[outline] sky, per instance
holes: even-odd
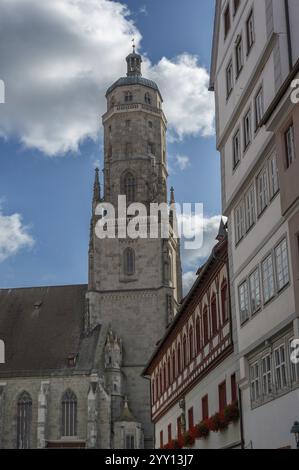
[[[138,52],[143,56],[143,75],[156,81],[164,98],[164,110],[168,120],[168,136],[169,188],[173,184],[177,202],[200,202],[204,204],[204,245],[196,251],[182,252],[185,291],[191,285],[196,271],[208,255],[217,234],[221,212],[220,193],[220,160],[215,148],[214,115],[214,96],[208,90],[214,8],[214,0],[129,0],[125,2],[101,0],[0,0],[0,78],[5,84],[5,103],[0,105],[0,288],[87,283],[87,258],[94,166],[103,165],[101,116],[105,109],[105,91],[113,82],[126,73],[125,57],[131,50],[131,41],[134,36]]]

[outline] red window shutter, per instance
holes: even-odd
[[[172,439],[172,428],[170,423],[168,426],[168,443],[171,443]]]
[[[164,430],[160,431],[160,448],[163,448],[164,445],[163,440],[163,431]]]
[[[219,385],[219,411],[223,411],[227,404],[226,389],[226,382],[223,382],[223,383]]]
[[[237,374],[233,374],[231,377],[231,392],[232,402],[238,401],[237,392],[236,375]]]
[[[189,431],[194,425],[194,420],[193,407],[188,410],[188,421]]]
[[[208,395],[207,395],[202,398],[202,419],[205,420],[209,418],[209,410],[208,399]]]
[[[178,438],[181,437],[182,433],[181,422],[181,417],[178,417],[177,420],[177,434]]]

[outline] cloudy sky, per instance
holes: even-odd
[[[130,0],[123,2],[104,0],[0,0],[0,78],[5,84],[5,104],[0,104],[0,287],[9,287],[85,283],[87,279],[87,256],[92,185],[94,166],[103,162],[101,116],[105,109],[105,91],[112,83],[126,72],[125,56],[130,52],[132,36],[143,59],[143,74],[157,82],[164,98],[164,110],[169,122],[168,141],[168,155],[170,170],[169,185],[174,185],[178,202],[202,202],[204,206],[204,245],[201,250],[182,252],[185,287],[193,281],[195,271],[209,253],[219,224],[220,204],[220,178],[219,157],[215,149],[213,96],[208,89],[214,5],[212,0]]]

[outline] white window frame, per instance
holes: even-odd
[[[267,168],[263,168],[263,169],[259,174],[257,177],[257,189],[258,211],[258,215],[261,215],[267,207],[268,205],[269,200],[268,191],[268,177]]]
[[[279,179],[277,163],[277,155],[275,151],[270,158],[268,162],[269,172],[269,184],[270,194],[271,200],[278,193],[280,188],[279,183]]]
[[[254,13],[252,9],[246,21],[246,26],[247,46],[247,53],[248,55],[254,45],[255,39],[255,32],[254,17]]]
[[[292,383],[296,383],[299,382],[299,363],[297,364],[292,363],[292,361],[290,361],[290,369],[291,379]],[[290,358],[293,351],[292,344],[295,338],[294,337],[289,340],[289,356]]]
[[[260,373],[260,366],[259,362],[256,362],[250,366],[250,381],[251,399],[253,403],[259,401],[261,394]]]
[[[262,120],[264,113],[264,98],[263,87],[261,86],[258,92],[255,97],[255,123],[256,129],[258,128]]]
[[[256,221],[256,215],[255,196],[255,192],[254,183],[249,189],[245,195],[245,219],[246,231],[248,232],[254,225]]]
[[[244,204],[243,199],[236,208],[235,211],[235,230],[236,244],[237,244],[243,239],[244,235]]]
[[[239,293],[239,304],[240,322],[242,326],[244,324],[249,320],[250,316],[250,312],[249,291],[248,284],[247,280],[240,284],[240,285],[238,289]]]
[[[259,311],[262,306],[261,288],[260,273],[259,267],[257,267],[251,274],[249,277],[249,284],[250,298],[251,310],[252,314],[254,314]]]
[[[228,64],[227,68],[226,69],[226,80],[227,94],[227,98],[229,97],[233,90],[234,86],[233,67],[233,60],[231,59]]]
[[[240,34],[235,48],[236,62],[236,77],[238,78],[243,68],[244,63],[243,52],[243,44],[242,35]]]
[[[252,115],[251,108],[250,108],[245,115],[243,120],[244,140],[244,152],[249,147],[252,141]]]
[[[289,262],[288,251],[288,247],[286,237],[275,247],[275,260],[276,278],[277,288],[279,292],[285,288],[289,284],[290,280]]]
[[[272,394],[272,390],[273,386],[272,381],[272,358],[270,353],[263,356],[261,362],[262,384],[262,388],[263,394],[264,396],[268,396]]]
[[[239,163],[241,160],[241,132],[239,127],[233,137],[233,168],[236,168]]]
[[[282,390],[286,388],[288,383],[287,363],[286,356],[286,350],[285,343],[282,343],[281,345],[274,349],[274,359],[275,379],[275,383],[278,391]],[[284,357],[283,359],[281,352],[283,351]],[[276,360],[279,359],[279,362]],[[285,383],[284,381],[285,378]]]
[[[295,150],[294,129],[294,124],[292,123],[288,128],[285,133],[286,156],[286,160],[287,168],[291,166],[295,159]]]
[[[263,296],[264,302],[265,304],[269,302],[275,295],[275,285],[274,266],[272,253],[271,253],[263,260],[262,265],[262,276],[263,292]],[[264,268],[266,265],[266,271]]]

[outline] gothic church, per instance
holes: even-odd
[[[141,76],[141,57],[134,50],[127,58],[127,76],[119,79],[106,91],[107,110],[103,117],[104,135],[104,186],[101,192],[98,169],[96,170],[93,194],[89,252],[89,277],[87,285],[0,290],[0,332],[6,346],[6,363],[0,366],[0,448],[152,448],[154,444],[153,428],[150,417],[150,384],[141,375],[156,345],[175,314],[182,296],[180,252],[179,241],[174,237],[172,216],[169,239],[131,238],[99,239],[94,232],[98,219],[96,208],[100,202],[108,202],[117,207],[118,195],[126,195],[128,203],[140,202],[149,207],[151,202],[167,203],[166,119],[162,109],[162,98],[156,83]],[[175,200],[171,190],[171,203]]]

